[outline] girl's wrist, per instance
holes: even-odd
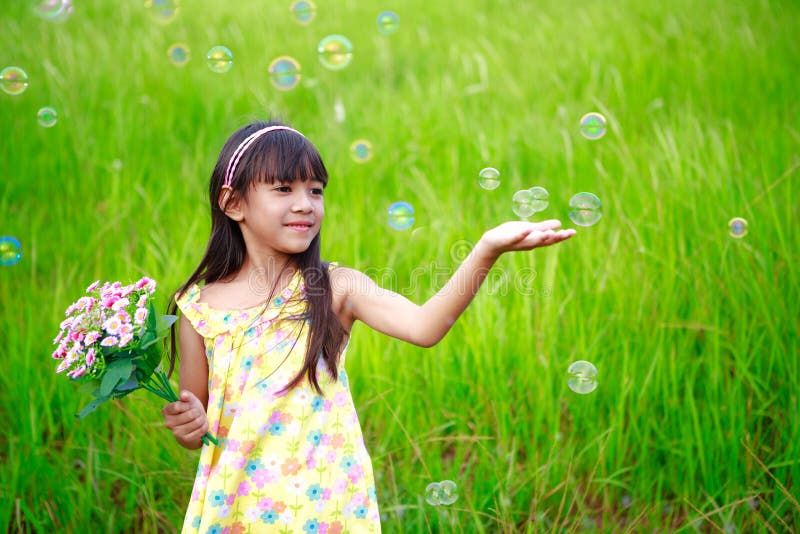
[[[472,254],[478,261],[489,266],[493,265],[502,253],[493,249],[486,241],[485,236],[482,236],[473,249]]]

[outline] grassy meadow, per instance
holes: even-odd
[[[0,67],[19,65],[29,76],[29,88],[17,97],[0,92],[0,232],[22,242],[22,261],[0,269],[0,526],[11,532],[174,532],[180,529],[199,454],[179,447],[161,421],[160,400],[143,392],[107,405],[80,422],[74,416],[89,400],[55,371],[52,342],[66,307],[95,279],[133,281],[146,274],[159,282],[160,307],[198,264],[208,237],[207,182],[221,146],[236,127],[279,114],[318,145],[329,171],[322,256],[366,272],[383,285],[421,303],[437,291],[485,229],[516,217],[510,208],[513,192],[539,184],[550,192],[550,206],[533,219],[558,218],[569,228],[568,199],[579,191],[594,192],[603,202],[603,218],[558,247],[502,256],[475,300],[444,340],[431,349],[413,347],[356,324],[346,359],[352,390],[373,463],[384,532],[788,532],[800,530],[800,275],[800,101],[797,97],[800,6],[791,0],[395,1],[318,0],[315,20],[305,27],[294,22],[288,1],[184,1],[176,20],[158,24],[140,1],[74,0],[74,13],[61,24],[40,19],[25,0],[7,0],[0,11]],[[352,63],[341,71],[326,70],[317,59],[316,43],[333,32],[348,36],[355,48]],[[283,54],[298,59],[304,77],[295,89],[280,92],[268,81],[268,64]],[[581,396],[567,388],[567,367],[575,360],[589,360],[598,368],[599,388]],[[447,479],[457,483],[459,500],[437,508],[424,502],[426,484]],[[408,231],[393,230],[386,222],[387,207],[399,199],[414,205],[416,222]],[[608,118],[607,135],[593,142],[579,135],[579,118],[592,110]],[[205,51],[221,43],[234,53],[233,70],[219,75],[206,67]],[[401,28],[390,37],[379,34],[374,20],[386,8],[399,14]],[[375,156],[364,164],[352,161],[348,146],[359,137],[371,141]],[[501,170],[502,184],[491,192],[477,186],[478,171],[488,165]],[[192,58],[183,66],[173,66],[166,54],[172,43],[188,44]],[[59,121],[51,129],[37,125],[37,109],[55,107]],[[732,217],[746,218],[749,232],[738,240],[728,234]]]

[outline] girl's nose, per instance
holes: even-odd
[[[306,195],[298,195],[295,199],[292,206],[292,210],[296,212],[308,212],[313,211],[313,205],[310,200]]]

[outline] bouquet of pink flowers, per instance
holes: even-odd
[[[67,318],[60,324],[60,332],[53,342],[58,345],[52,356],[60,362],[55,372],[64,373],[74,381],[82,383],[94,398],[76,417],[82,418],[108,400],[121,398],[140,388],[151,392],[169,402],[177,402],[178,398],[161,366],[161,353],[158,342],[166,337],[171,326],[177,320],[176,315],[158,315],[152,301],[157,282],[145,276],[134,284],[125,286],[118,282],[101,284],[97,280],[86,289],[87,294],[68,307],[65,313]],[[217,440],[207,432],[202,442],[218,444]]]

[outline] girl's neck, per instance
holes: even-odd
[[[285,286],[291,278],[296,268],[296,266],[289,256],[281,256],[281,257],[269,256],[262,258],[256,258],[247,254],[241,267],[237,273],[228,281],[233,282],[245,282],[252,288],[257,291],[265,291],[269,292],[272,288]]]

